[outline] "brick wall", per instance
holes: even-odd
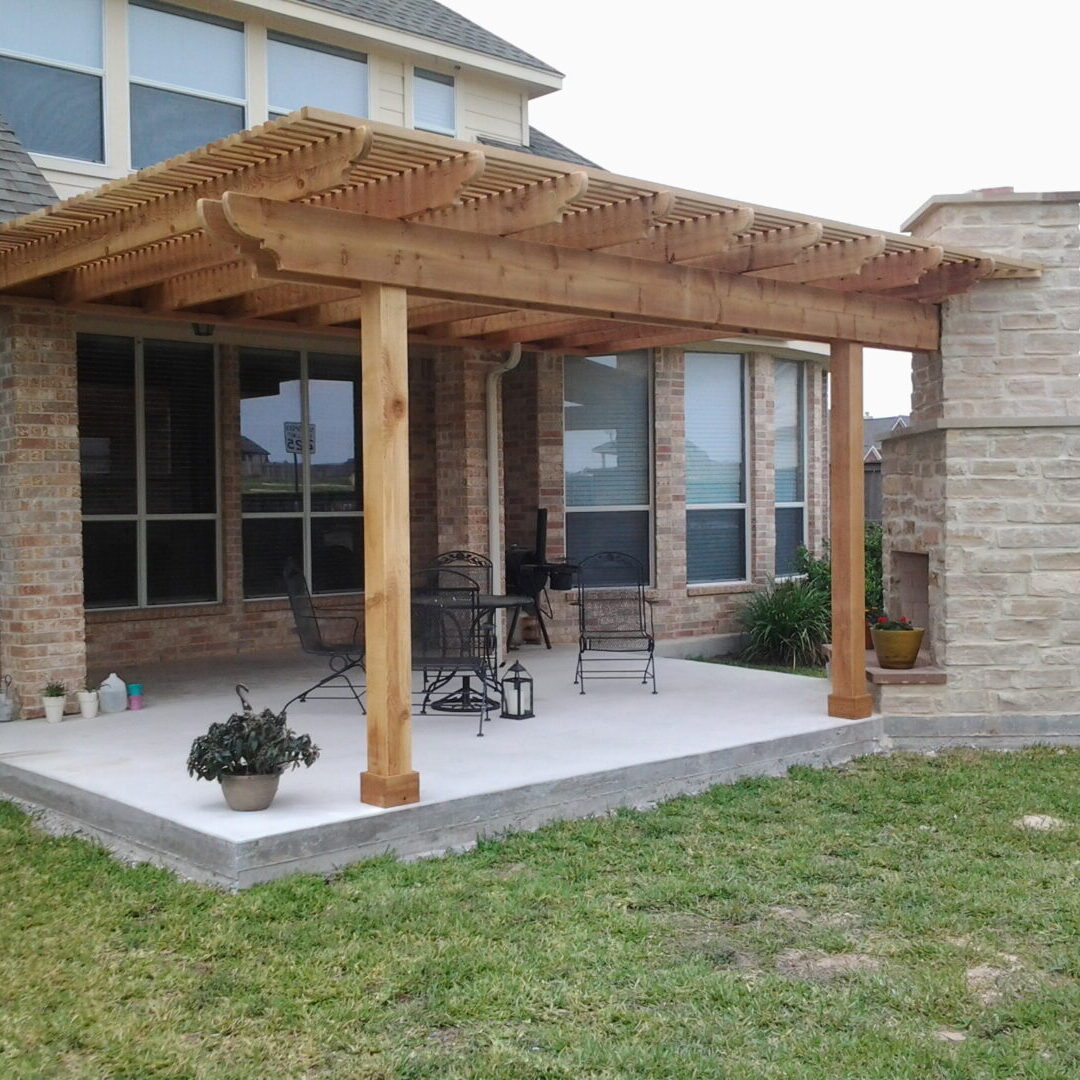
[[[47,681],[60,679],[73,691],[85,677],[79,455],[73,321],[70,314],[28,303],[0,306],[0,388],[4,402],[0,414],[0,671],[12,678],[28,714],[41,715],[39,691]]]
[[[1080,592],[1080,250],[1080,193],[1039,196],[997,192],[939,199],[917,222],[918,236],[967,248],[977,247],[1045,265],[1042,278],[987,282],[944,304],[940,352],[915,357],[913,432],[883,442],[883,470],[888,602],[895,605],[904,586],[902,561],[909,553],[928,557],[929,631],[934,660],[946,669],[947,685],[882,689],[881,708],[887,714],[933,716],[1080,716],[1080,621],[1070,600]]]

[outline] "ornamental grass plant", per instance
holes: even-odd
[[[782,664],[786,666],[817,665],[821,663],[821,646],[828,641],[831,633],[831,607],[829,592],[810,579],[790,579],[772,583],[765,589],[751,595],[739,611],[739,620],[745,632],[746,644],[740,656],[744,660]]]

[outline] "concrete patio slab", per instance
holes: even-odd
[[[286,774],[271,809],[253,814],[228,811],[217,785],[194,781],[184,771],[191,739],[238,708],[234,683],[247,683],[255,708],[276,707],[325,671],[319,662],[292,652],[165,665],[133,673],[146,687],[147,708],[88,720],[69,716],[61,725],[29,720],[0,726],[0,795],[39,808],[46,827],[92,837],[123,857],[163,865],[187,877],[228,888],[240,888],[295,872],[330,872],[357,860],[390,851],[412,858],[471,846],[479,836],[531,829],[550,821],[596,815],[620,806],[640,806],[746,776],[780,774],[793,764],[827,765],[877,750],[880,721],[840,721],[826,716],[826,680],[663,658],[657,660],[658,696],[633,680],[596,682],[583,697],[572,684],[575,649],[561,648],[516,653],[536,679],[536,717],[528,721],[493,718],[477,739],[475,715],[432,714],[414,717],[414,763],[421,776],[421,803],[384,810],[358,802],[359,774],[365,767],[364,720],[346,701],[314,701],[290,708],[290,727],[310,733],[323,752],[315,767]]]

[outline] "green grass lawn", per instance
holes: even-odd
[[[798,768],[786,779],[748,781],[661,806],[483,843],[469,854],[409,864],[374,859],[331,879],[304,875],[235,895],[220,894],[146,867],[126,868],[78,840],[46,838],[10,805],[0,808],[0,1077],[86,1080],[342,1078],[473,1080],[607,1080],[613,1078],[724,1080],[1076,1080],[1080,1068],[1080,752],[1046,749],[1010,755],[870,758],[827,773]],[[1050,831],[1025,830],[1014,821],[1038,813],[1068,823]]]

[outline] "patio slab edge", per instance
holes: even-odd
[[[391,852],[407,860],[469,849],[481,838],[533,830],[551,822],[597,816],[621,807],[643,807],[746,777],[783,775],[792,765],[827,767],[880,750],[882,721],[875,717],[685,756],[637,764],[449,800],[418,803],[363,817],[237,842],[214,837],[100,795],[34,774],[10,762],[0,763],[0,795],[30,806],[50,832],[79,835],[101,844],[126,861],[149,862],[199,882],[228,889],[241,889],[296,873],[332,873],[352,863]]]

